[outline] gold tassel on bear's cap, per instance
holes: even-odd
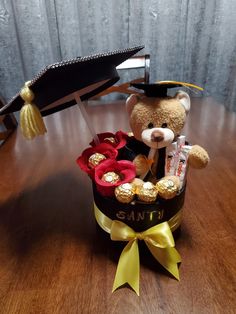
[[[25,102],[20,112],[20,122],[21,130],[25,138],[29,139],[33,139],[35,136],[42,135],[47,132],[43,119],[39,110],[37,106],[34,104],[32,102],[34,98],[34,94],[27,85],[31,82],[26,82],[23,88],[21,89],[20,94],[21,97]]]

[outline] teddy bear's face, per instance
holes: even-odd
[[[145,97],[147,96],[140,97],[136,95],[131,95],[127,100],[127,110],[129,115],[131,128],[134,134],[135,138],[143,142],[149,147],[157,149],[168,146],[181,131],[185,123],[187,113],[190,107],[190,100],[188,95],[184,92],[178,92],[175,97],[156,98],[152,97]]]

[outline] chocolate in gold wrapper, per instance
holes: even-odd
[[[171,180],[177,187],[179,191],[180,188],[180,178],[177,176],[165,176],[165,179]]]
[[[165,199],[170,199],[172,198],[177,194],[178,190],[178,186],[170,179],[165,179],[165,178],[161,180],[156,184],[156,187],[160,196],[161,197]]]
[[[113,172],[108,172],[106,173],[102,176],[102,180],[105,182],[112,184],[113,184],[117,183],[120,179],[120,177],[117,173]]]
[[[144,181],[138,178],[134,178],[131,183],[132,183],[135,189],[136,194],[138,194],[139,190],[143,185],[144,182],[142,182]]]
[[[106,159],[106,158],[103,154],[97,153],[95,153],[91,155],[88,160],[88,165],[90,168],[94,168],[95,167],[102,161]]]
[[[115,191],[115,195],[117,200],[122,203],[129,203],[134,199],[135,193],[135,186],[131,183],[124,183],[117,187],[116,187]]]
[[[151,203],[155,201],[157,196],[158,192],[155,186],[150,182],[145,182],[142,187],[139,188],[138,193],[138,198],[142,201],[149,203]]]

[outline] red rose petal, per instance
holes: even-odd
[[[103,160],[99,165],[107,160],[115,160],[118,154],[118,151],[113,147],[109,144],[105,143],[102,143],[94,147],[90,147],[86,149],[82,152],[82,154],[76,161],[80,168],[90,176],[93,178],[94,176],[94,169],[97,167],[91,168],[88,165],[88,161],[89,157],[95,153],[99,153],[104,155],[107,159]]]
[[[102,143],[104,143],[104,139],[106,143],[108,143],[114,147],[114,148],[119,149],[120,149],[125,146],[127,142],[127,138],[128,136],[125,132],[121,131],[118,131],[114,134],[110,132],[107,132],[98,134],[99,141]],[[110,142],[107,140],[105,140],[106,138],[111,138],[112,136],[115,140],[115,143]],[[96,145],[94,141],[93,141],[89,144],[94,147],[96,146]]]

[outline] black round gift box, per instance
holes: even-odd
[[[99,210],[106,216],[113,220],[118,220],[123,222],[129,226],[134,230],[138,232],[144,231],[158,224],[169,220],[180,211],[183,206],[184,202],[185,192],[185,187],[172,199],[168,200],[157,198],[156,202],[148,204],[137,200],[131,203],[127,204],[122,203],[113,198],[104,197],[98,192],[95,185],[93,184],[94,201]]]

